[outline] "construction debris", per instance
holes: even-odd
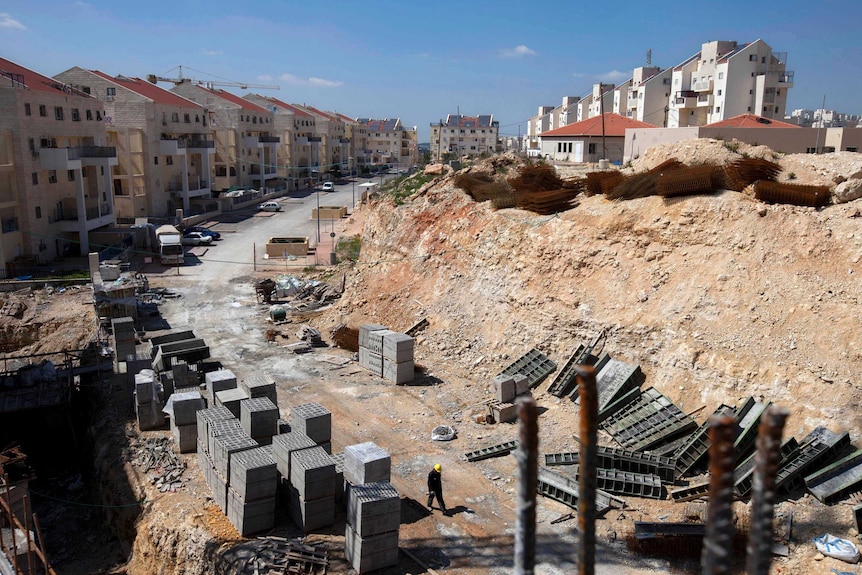
[[[236,573],[240,575],[267,575],[286,574],[325,575],[328,565],[328,555],[324,545],[314,545],[306,543],[303,539],[288,539],[272,536],[258,538],[247,544],[254,556],[245,560],[243,564]]]
[[[187,466],[175,452],[172,446],[171,437],[162,437],[148,438],[132,444],[132,448],[137,450],[134,463],[146,472],[151,482],[162,492],[174,492],[183,487],[184,483],[182,476]]]

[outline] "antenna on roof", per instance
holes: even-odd
[[[648,49],[646,53],[646,66],[651,66],[651,49]]]

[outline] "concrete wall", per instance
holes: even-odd
[[[624,141],[623,163],[636,159],[644,155],[648,148],[655,145],[674,143],[679,141],[697,139],[699,131],[695,126],[690,128],[651,128],[627,129]]]

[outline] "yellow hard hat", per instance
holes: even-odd
[[[442,471],[442,467],[439,463],[434,465],[434,470],[438,472],[440,472]]]

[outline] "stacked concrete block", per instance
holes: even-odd
[[[516,396],[516,387],[514,379],[512,376],[500,374],[493,379],[493,383],[496,401],[501,402],[512,402]]]
[[[372,335],[382,331],[389,331],[385,326],[374,324],[365,324],[360,326],[359,333],[359,362],[361,366],[379,376],[383,376],[382,336]]]
[[[335,496],[336,502],[342,502],[346,491],[346,487],[344,477],[344,452],[336,453],[331,455],[335,463],[336,483],[335,485],[336,489]]]
[[[134,385],[134,376],[144,370],[152,370],[152,359],[147,353],[135,353],[125,356],[126,366],[126,375],[130,385]]]
[[[216,422],[231,420],[233,416],[228,409],[221,406],[215,406],[195,412],[198,436],[198,444],[199,442],[198,452],[210,453],[209,441],[210,431],[210,425]]]
[[[360,575],[386,567],[397,565],[398,561],[398,538],[399,534],[397,530],[366,537],[360,537],[348,523],[345,529],[345,558]]]
[[[335,461],[321,446],[292,453],[290,475],[290,497],[288,508],[291,519],[306,532],[332,525],[334,521],[335,509]]]
[[[236,453],[258,447],[258,443],[247,435],[240,427],[234,431],[228,431],[213,437],[213,450],[211,454],[213,463],[216,470],[225,478],[230,478],[232,460]]]
[[[240,422],[245,432],[263,446],[271,444],[273,435],[277,435],[278,429],[279,409],[269,398],[264,397],[244,399],[240,404]]]
[[[353,485],[359,485],[369,483],[373,483],[390,480],[391,462],[390,455],[384,450],[371,441],[365,443],[347,446],[344,451],[344,480]]]
[[[359,332],[359,346],[368,348],[370,340],[370,334],[375,331],[388,330],[385,326],[377,324],[364,324],[360,325]]]
[[[383,359],[382,355],[371,352],[368,348],[363,347],[359,347],[358,358],[360,366],[366,369],[372,373],[379,376],[383,377]]]
[[[170,427],[175,441],[181,453],[190,453],[196,450],[198,433],[197,428],[197,412],[206,409],[206,401],[201,395],[200,390],[196,390],[179,393],[175,393],[170,397],[171,409]]]
[[[273,404],[277,405],[277,398],[276,385],[274,379],[260,372],[255,372],[240,382],[240,386],[247,394],[251,398],[258,398],[265,397],[269,399]]]
[[[383,359],[383,377],[388,380],[398,385],[412,381],[415,375],[414,352],[414,338],[405,334],[394,332],[389,333],[383,332],[383,347],[382,351]]]
[[[207,428],[206,451],[211,461],[214,465],[215,457],[215,439],[222,435],[235,434],[242,431],[240,423],[237,419],[231,417],[230,419],[220,420],[210,422]]]
[[[490,404],[491,411],[496,421],[501,423],[505,422],[514,421],[517,417],[517,408],[514,403],[497,401],[492,401]]]
[[[197,372],[192,371],[188,363],[178,358],[174,358],[171,368],[171,373],[176,387],[199,387],[199,381]]]
[[[232,389],[237,387],[237,378],[231,370],[223,369],[210,372],[205,375],[206,390],[209,397],[214,400],[217,392],[224,390]]]
[[[317,445],[313,440],[303,433],[296,431],[293,431],[276,435],[272,440],[272,445],[274,457],[276,461],[278,473],[289,483],[292,455],[296,452],[306,449],[317,447]]]
[[[129,355],[135,354],[136,336],[133,317],[123,317],[121,318],[114,318],[111,322],[114,339],[114,347],[116,362],[123,361]]]
[[[514,380],[515,386],[515,391],[518,396],[530,393],[530,381],[527,377],[517,373],[510,377]]]
[[[143,431],[163,428],[165,424],[165,417],[162,411],[163,404],[159,396],[159,390],[155,380],[155,374],[149,370],[145,370],[135,376],[135,412],[139,429]]]
[[[218,406],[223,406],[229,409],[234,416],[234,417],[239,418],[241,414],[241,402],[249,398],[244,390],[236,387],[215,392],[214,403]]]
[[[311,403],[303,404],[293,407],[290,414],[290,423],[292,431],[296,431],[303,433],[309,437],[316,443],[326,448],[327,452],[331,452],[331,413],[319,403],[313,402]]]
[[[239,452],[233,455],[227,497],[228,517],[241,535],[245,536],[273,528],[275,521],[275,502],[278,474],[271,447],[260,447]]]

